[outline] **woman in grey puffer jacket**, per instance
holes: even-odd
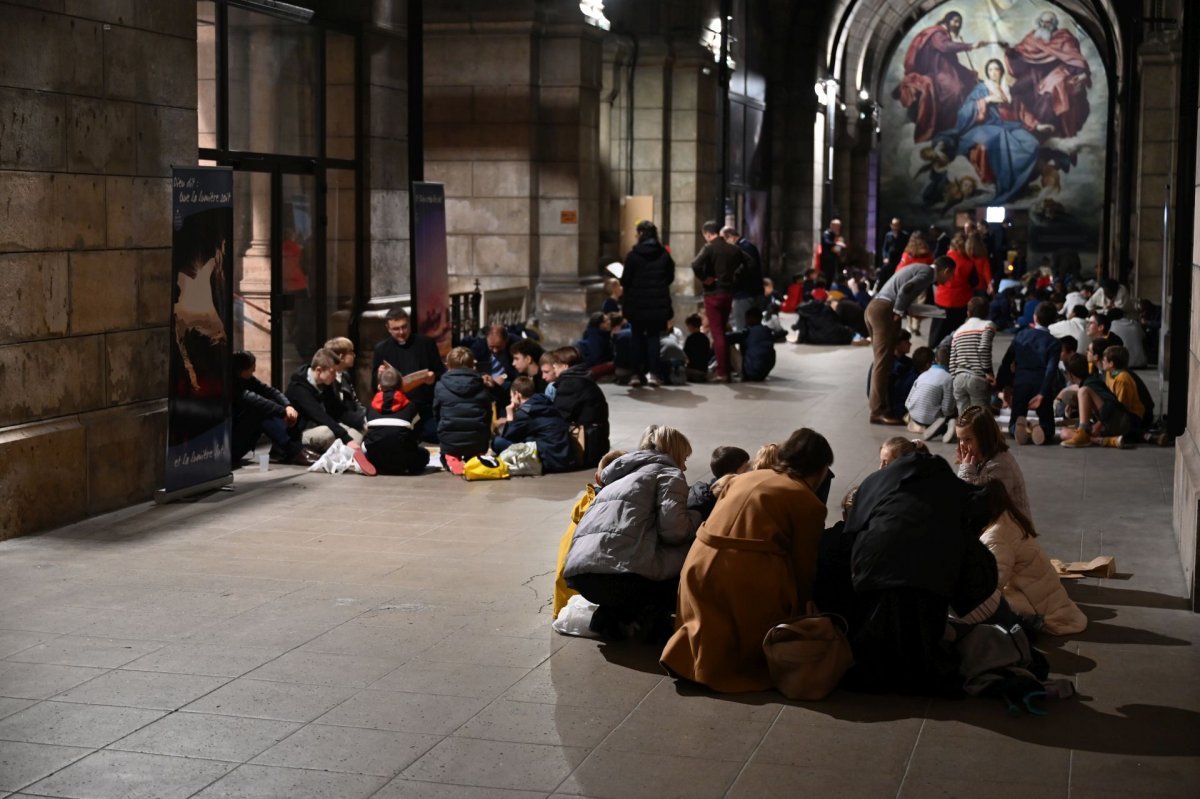
[[[622,456],[605,468],[600,477],[603,487],[578,524],[565,562],[564,575],[569,586],[599,607],[593,617],[591,629],[608,637],[626,637],[636,628],[668,627],[669,615],[674,612],[682,566],[701,520],[699,513],[687,509],[688,488],[683,473],[692,448],[686,437],[672,428],[652,425],[645,431],[637,451]]]

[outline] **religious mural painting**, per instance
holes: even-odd
[[[880,216],[899,216],[912,228],[930,224],[952,225],[956,212],[1001,205],[1020,223],[1028,248],[1024,254],[1032,267],[1044,256],[1070,264],[1076,255],[1086,269],[1096,262],[1104,204],[1109,88],[1098,49],[1085,31],[1059,6],[1039,0],[953,0],[935,8],[917,22],[899,42],[883,79],[881,104]]]

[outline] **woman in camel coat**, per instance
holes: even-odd
[[[748,472],[731,479],[707,522],[701,528],[685,562],[680,583],[676,630],[664,649],[660,662],[671,673],[725,693],[766,690],[772,687],[761,643],[769,628],[787,618],[803,614],[806,603],[811,598],[819,543],[827,510],[816,494],[834,458],[826,438],[809,429],[796,430],[780,449],[778,467]]]
[[[1032,523],[1016,505],[1001,481],[992,481],[987,484],[988,499],[993,520],[981,535],[981,540],[996,559],[999,586],[1007,602],[1016,613],[1024,617],[1043,616],[1045,632],[1056,635],[1066,635],[1082,632],[1086,627],[1088,619],[1068,595],[1049,558],[1039,544]]]

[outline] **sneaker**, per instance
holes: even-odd
[[[1074,448],[1087,447],[1091,445],[1091,438],[1087,431],[1083,429],[1077,429],[1071,438],[1065,439],[1061,442],[1061,446],[1069,448]]]
[[[365,476],[376,476],[377,470],[368,458],[366,453],[361,449],[353,449],[353,456],[354,460]]]
[[[946,417],[940,417],[925,429],[923,437],[924,441],[930,441],[942,433],[943,429],[947,422]]]
[[[1027,421],[1022,419],[1015,422],[1013,430],[1013,437],[1018,445],[1025,445],[1029,443],[1030,437],[1029,425]]]
[[[642,386],[642,378],[634,374],[629,380],[629,386],[634,388]]]
[[[955,429],[955,425],[948,423],[946,431],[942,438],[942,442],[948,444],[953,442],[956,436]]]
[[[1164,432],[1154,433],[1150,440],[1154,445],[1162,447],[1170,446],[1171,440],[1168,433]]]
[[[1040,424],[1030,425],[1030,436],[1033,444],[1040,446],[1046,444],[1046,435],[1043,428]]]
[[[923,426],[919,424],[914,421],[908,421],[906,428],[908,431],[917,434],[921,434],[926,430]]]
[[[646,382],[649,386],[656,387],[663,385],[663,381],[655,374],[651,374],[646,377]]]

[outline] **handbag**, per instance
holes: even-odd
[[[463,476],[468,481],[507,479],[510,477],[507,465],[502,461],[487,455],[483,455],[470,458],[465,462]]]
[[[540,476],[543,472],[543,468],[535,441],[513,443],[497,457],[507,466],[509,475],[513,477],[522,476]]]
[[[788,699],[810,701],[822,700],[835,688],[854,661],[852,652],[846,635],[847,625],[843,618],[835,614],[821,614],[811,600],[807,605],[807,614],[778,623],[769,630],[763,640],[763,648],[773,686]]]

